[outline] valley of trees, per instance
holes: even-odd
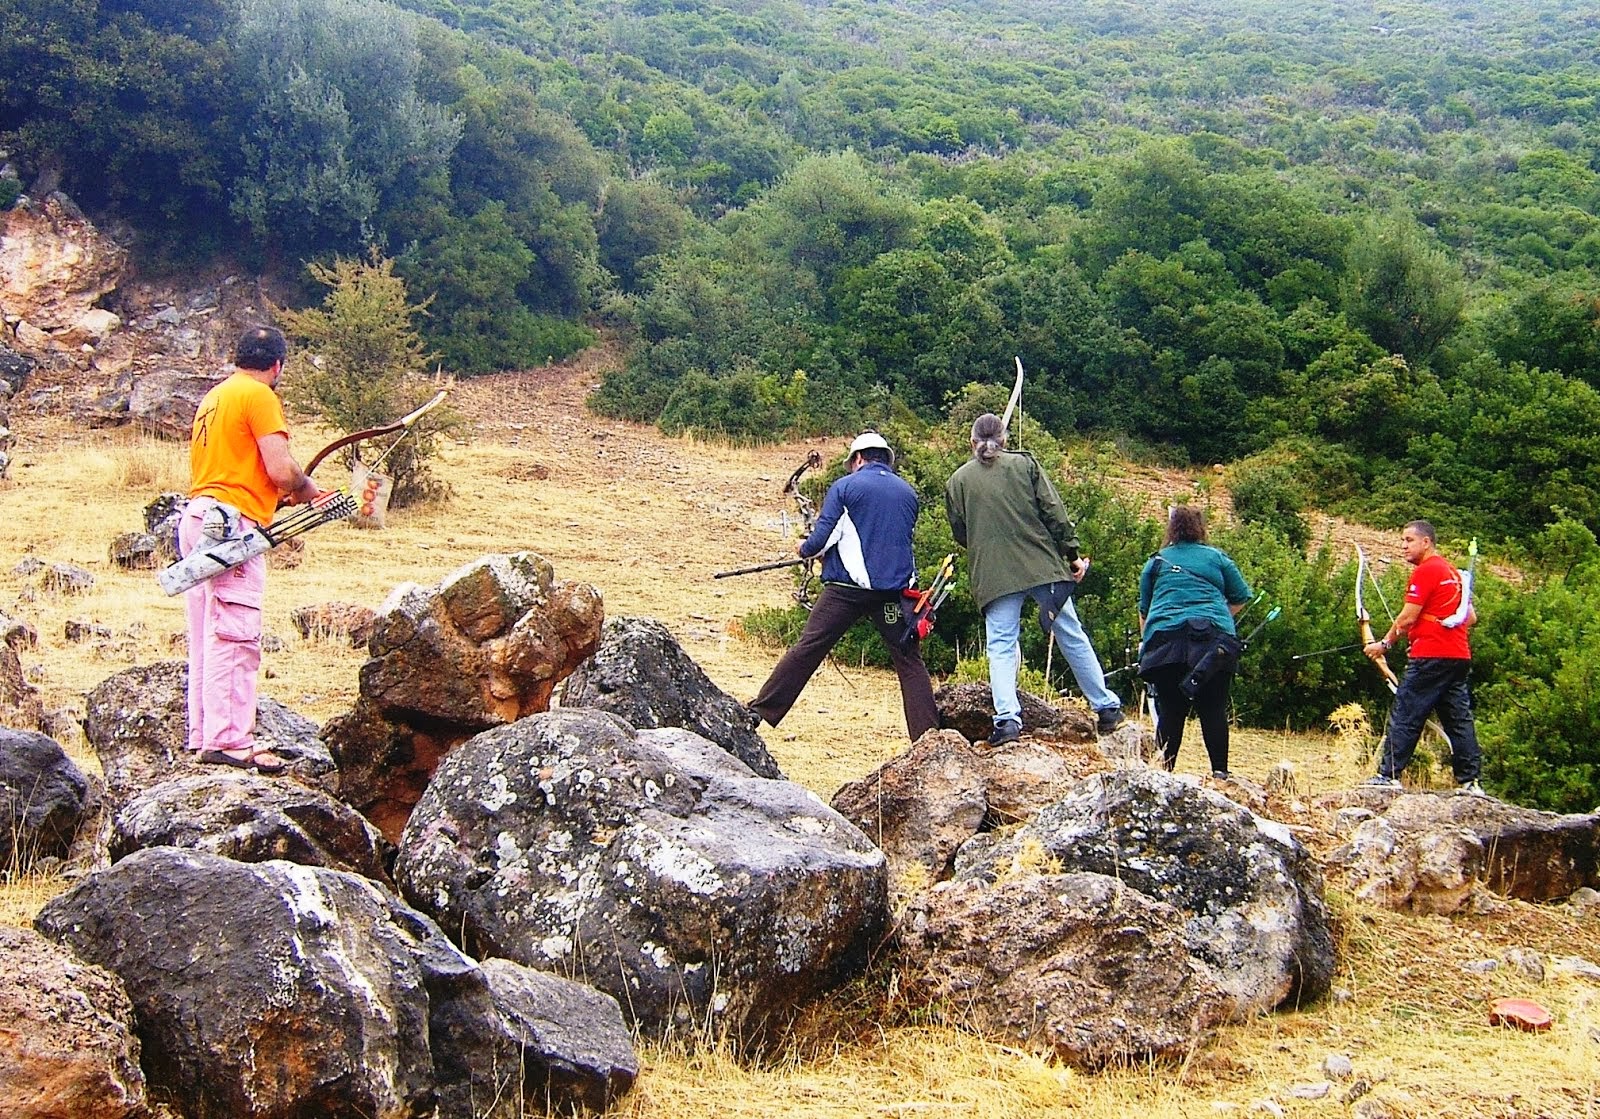
[[[179,269],[225,254],[315,287],[305,267],[380,253],[424,310],[417,327],[448,368],[468,375],[570,355],[607,329],[628,341],[628,361],[595,395],[599,411],[733,440],[847,431],[869,422],[892,430],[928,506],[927,562],[946,551],[938,492],[964,450],[960,419],[1005,390],[1015,354],[1027,366],[1028,446],[1051,458],[1071,447],[1079,515],[1101,572],[1084,613],[1109,663],[1120,663],[1134,570],[1156,543],[1155,528],[1118,504],[1092,468],[1104,448],[1178,464],[1225,462],[1241,525],[1224,540],[1255,582],[1292,609],[1261,637],[1237,697],[1242,718],[1310,726],[1351,694],[1381,695],[1360,655],[1289,664],[1291,652],[1349,641],[1352,567],[1311,538],[1304,514],[1312,506],[1382,527],[1428,516],[1458,561],[1470,535],[1526,577],[1481,580],[1477,694],[1493,786],[1524,803],[1590,809],[1600,793],[1600,283],[1600,10],[1578,0],[1307,3],[1249,0],[1139,5],[1118,0],[610,0],[0,0],[0,206],[41,180],[139,231],[145,258]],[[945,632],[973,632],[957,609]]]

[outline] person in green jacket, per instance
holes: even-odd
[[[971,438],[973,457],[954,472],[946,486],[946,507],[955,541],[967,549],[970,587],[984,616],[991,691],[995,710],[992,746],[1017,740],[1022,730],[1017,681],[1020,664],[1020,618],[1023,601],[1031,596],[1039,606],[1040,618],[1062,651],[1079,686],[1096,715],[1099,733],[1109,733],[1124,722],[1121,700],[1106,687],[1103,670],[1075,612],[1070,594],[1088,566],[1060,497],[1038,462],[1029,453],[1005,450],[1005,426],[997,415],[986,413],[973,422]]]

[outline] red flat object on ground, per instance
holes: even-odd
[[[1495,1000],[1491,1005],[1489,1019],[1490,1025],[1505,1025],[1528,1031],[1540,1031],[1548,1029],[1554,1021],[1551,1013],[1541,1005],[1530,1000],[1518,998],[1503,998]]]

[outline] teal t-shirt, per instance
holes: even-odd
[[[1205,544],[1181,542],[1164,548],[1148,561],[1140,575],[1139,613],[1145,618],[1143,638],[1162,630],[1176,628],[1191,620],[1211,621],[1223,632],[1233,635],[1236,631],[1229,605],[1247,603],[1253,593],[1235,563],[1221,550]]]

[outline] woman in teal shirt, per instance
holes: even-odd
[[[1207,536],[1203,515],[1198,508],[1178,504],[1170,509],[1164,547],[1146,563],[1140,577],[1139,613],[1142,638],[1139,673],[1152,687],[1156,708],[1156,736],[1166,769],[1174,769],[1185,723],[1191,709],[1197,714],[1214,777],[1228,778],[1229,731],[1228,716],[1229,693],[1240,650],[1233,619],[1251,599],[1251,591],[1235,563],[1224,552],[1205,543]]]

